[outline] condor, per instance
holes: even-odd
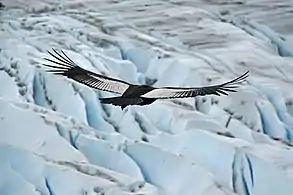
[[[51,72],[57,75],[62,75],[95,89],[120,94],[121,96],[116,97],[104,98],[100,98],[100,102],[106,104],[111,104],[116,106],[120,106],[122,110],[126,107],[130,105],[147,105],[152,103],[158,99],[185,98],[193,97],[197,96],[214,95],[228,95],[227,91],[228,92],[236,92],[237,85],[245,80],[248,76],[248,71],[243,74],[237,78],[227,82],[218,85],[214,85],[203,87],[182,88],[178,87],[167,87],[157,88],[152,86],[146,85],[137,85],[129,83],[128,82],[112,78],[83,69],[79,66],[73,61],[61,50],[58,52],[53,48],[53,52],[47,51],[51,56],[55,58],[55,61],[47,58],[44,59],[56,65],[42,64],[53,69],[46,71]]]

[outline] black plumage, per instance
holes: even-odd
[[[112,78],[83,69],[70,59],[62,50],[59,52],[53,49],[53,52],[47,51],[51,56],[55,58],[55,60],[44,58],[55,65],[43,64],[43,65],[53,69],[46,71],[51,72],[57,75],[62,75],[88,86],[92,88],[119,94],[122,95],[117,97],[104,98],[100,98],[101,103],[110,104],[117,106],[120,106],[123,110],[126,106],[131,105],[147,105],[152,103],[158,99],[185,98],[198,96],[211,95],[228,95],[227,91],[228,92],[236,92],[237,85],[245,80],[248,76],[248,71],[236,78],[230,81],[217,85],[208,86],[204,87],[194,87],[190,88],[178,87],[167,87],[157,88],[152,86],[144,85],[137,85],[133,84],[117,79]]]

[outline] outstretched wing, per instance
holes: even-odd
[[[141,97],[150,98],[162,99],[179,98],[185,98],[198,96],[213,95],[228,95],[227,92],[236,92],[236,90],[235,89],[239,86],[235,86],[238,84],[244,81],[248,76],[248,74],[249,70],[242,75],[237,78],[225,83],[218,85],[209,86],[205,87],[193,88],[181,88],[171,87],[157,88],[141,96]]]
[[[127,82],[112,78],[101,75],[84,69],[79,66],[68,57],[62,50],[58,53],[54,48],[52,52],[48,51],[48,52],[51,56],[55,58],[55,60],[53,60],[46,58],[44,59],[54,64],[56,65],[42,64],[47,67],[52,68],[51,70],[47,70],[47,72],[51,72],[57,75],[62,75],[95,89],[121,94],[125,93],[124,92],[131,84],[127,83]]]

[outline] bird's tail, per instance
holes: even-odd
[[[100,102],[104,104],[112,104],[118,106],[123,104],[123,99],[125,98],[119,97],[112,97],[108,98],[99,98]]]
[[[122,109],[123,110],[126,106],[131,105],[137,105],[142,102],[142,99],[140,98],[127,98],[119,96],[117,97],[103,98],[99,98],[100,102],[104,104],[111,104],[116,106],[120,106]]]

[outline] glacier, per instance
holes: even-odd
[[[115,195],[130,194],[161,195],[288,195],[293,193],[293,75],[293,50],[292,43],[293,5],[288,1],[260,0],[232,1],[174,0],[170,1],[156,0],[71,1],[65,0],[17,1],[3,0],[0,11],[0,195],[88,195],[92,194]],[[127,107],[124,111],[117,107],[100,104],[99,98],[114,95],[107,92],[97,91],[59,76],[46,73],[42,64],[50,48],[62,49],[79,65],[92,71],[138,84],[149,84],[155,86],[195,86],[208,85],[226,81],[239,75],[246,70],[250,70],[250,76],[237,92],[224,97],[213,96],[157,101],[151,105]]]

